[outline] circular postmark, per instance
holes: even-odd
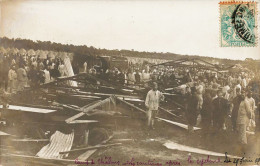
[[[234,11],[233,15],[232,16],[232,22],[234,26],[236,32],[239,37],[245,41],[251,43],[255,43],[255,36],[254,32],[255,24],[255,10],[250,8],[250,4],[249,3],[247,4],[239,4]]]

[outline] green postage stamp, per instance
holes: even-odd
[[[229,2],[221,2],[219,3],[220,7],[220,46],[223,47],[252,47],[257,46],[257,3],[255,2],[227,1]]]

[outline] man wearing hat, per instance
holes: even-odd
[[[187,98],[185,106],[186,110],[186,116],[188,123],[188,132],[192,133],[194,132],[193,128],[196,124],[197,122],[197,118],[200,110],[199,99],[197,95],[197,92],[196,87],[191,87],[191,93],[189,93],[187,94]]]
[[[213,109],[213,126],[215,130],[219,131],[224,128],[225,119],[227,115],[229,106],[228,104],[228,100],[223,97],[223,93],[222,90],[219,89],[217,93],[217,98],[214,99],[212,103]]]
[[[152,88],[147,94],[145,102],[145,105],[148,109],[147,113],[148,123],[148,127],[152,127],[150,128],[154,129],[154,120],[158,113],[159,103],[164,100],[164,98],[163,94],[159,91],[158,90],[158,86],[156,82],[154,82],[152,86]]]
[[[15,69],[15,65],[12,65],[8,73],[8,79],[10,91],[10,93],[12,93],[16,87],[16,83],[17,75]]]

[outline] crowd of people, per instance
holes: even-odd
[[[241,144],[247,144],[247,135],[256,131],[256,128],[258,124],[260,111],[259,106],[259,95],[260,75],[249,70],[232,72],[218,72],[209,70],[184,67],[180,68],[168,67],[154,67],[144,66],[143,68],[135,69],[133,67],[125,71],[115,68],[116,69],[106,71],[102,77],[111,81],[117,81],[124,85],[131,85],[135,86],[139,85],[144,86],[151,87],[151,89],[146,96],[145,105],[147,108],[148,127],[154,128],[154,119],[158,111],[159,104],[164,97],[160,91],[177,93],[182,96],[185,109],[185,114],[188,124],[188,131],[192,133],[194,130],[194,126],[200,126],[205,134],[222,132],[223,131],[229,131],[238,134],[238,137]]]
[[[5,54],[0,56],[0,86],[7,92],[12,93],[23,90],[26,87],[36,87],[42,83],[47,83],[54,80],[58,77],[66,75],[66,71],[65,68],[64,63],[61,57],[54,57],[56,58],[47,57],[44,59],[37,56],[32,56],[25,54],[23,55],[18,53],[16,54]]]
[[[194,131],[194,126],[201,126],[204,134],[217,133],[224,131],[229,131],[238,134],[238,137],[241,144],[247,144],[247,134],[255,132],[256,126],[260,124],[255,122],[259,120],[259,75],[249,72],[238,72],[234,73],[228,72],[223,73],[211,72],[208,70],[189,71],[183,68],[184,69],[172,70],[164,70],[164,75],[163,72],[157,72],[157,79],[153,79],[154,82],[159,82],[162,86],[170,87],[174,87],[173,84],[169,86],[169,83],[174,82],[179,86],[172,88],[175,92],[180,94],[184,101],[184,106],[185,114],[188,124],[188,131],[193,134]],[[148,92],[145,103],[148,109],[148,117],[153,117],[157,115],[150,115],[151,109],[153,105],[157,105],[156,109],[152,109],[154,113],[158,112],[158,107],[160,100],[160,94],[156,98],[157,88],[154,88]],[[167,77],[166,81],[159,79]],[[148,118],[148,124],[150,124],[150,118]],[[154,73],[150,72],[152,78]],[[154,94],[153,98],[150,94]],[[154,104],[155,101],[158,104]]]
[[[84,72],[89,73],[108,81],[112,82],[116,82],[122,85],[144,87],[153,87],[146,96],[145,104],[148,109],[148,125],[153,128],[154,124],[154,118],[158,112],[159,102],[164,99],[163,93],[159,92],[158,87],[165,92],[170,90],[180,94],[183,98],[187,122],[188,120],[188,131],[193,133],[193,127],[200,124],[204,132],[207,133],[213,130],[215,132],[226,130],[238,133],[240,142],[247,145],[247,138],[246,133],[255,131],[257,116],[259,116],[259,75],[252,72],[237,72],[233,73],[229,72],[220,73],[210,70],[185,67],[175,68],[171,66],[159,67],[158,66],[152,67],[148,65],[144,65],[140,68],[136,68],[132,66],[124,70],[116,68],[104,70],[102,69],[98,70],[94,66],[89,68],[86,61],[83,65]],[[48,57],[44,59],[36,56],[25,55],[19,54],[5,54],[0,56],[0,86],[10,93],[23,90],[26,86],[35,87],[42,83],[47,83],[61,76],[66,76],[64,61],[59,57],[52,58]]]
[[[197,115],[201,116],[201,120],[203,130],[207,133],[212,129],[215,132],[226,130],[232,131],[238,134],[239,141],[243,144],[247,144],[247,140],[246,131],[251,132],[255,131],[256,123],[256,115],[260,116],[259,115],[259,111],[257,111],[258,99],[259,94],[254,91],[254,98],[253,95],[253,84],[247,76],[242,76],[242,78],[239,76],[235,77],[229,76],[222,87],[218,82],[217,79],[213,79],[213,82],[209,83],[206,87],[203,82],[199,80],[194,82],[194,86],[190,88],[190,90],[187,94],[186,102],[187,110],[187,116],[189,123],[190,128],[191,132],[194,125],[195,126],[197,122]]]

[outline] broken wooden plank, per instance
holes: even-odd
[[[98,150],[96,149],[92,149],[94,150],[88,150],[82,154],[78,157],[78,160],[82,160],[85,161]],[[104,144],[111,140],[112,139],[114,135],[111,135],[108,139],[101,142],[102,143],[98,145],[100,145]]]
[[[96,120],[74,120],[68,123],[69,124],[73,124],[86,123],[95,123],[99,121]]]
[[[106,99],[98,102],[95,102],[95,103],[91,105],[87,105],[79,109],[82,111],[82,112],[71,117],[65,120],[66,122],[67,123],[71,123],[69,122],[73,121],[78,118],[84,115],[89,111],[90,111],[95,108],[104,105],[102,104],[107,104],[105,103],[110,102],[111,98],[110,97]]]
[[[10,136],[10,134],[0,131],[0,136]]]
[[[174,116],[175,117],[180,118],[180,117],[169,111],[161,107],[158,108]]]
[[[105,148],[113,146],[122,145],[122,143],[116,143],[112,144],[100,145],[89,147],[77,149],[72,150],[68,151],[59,152],[59,154],[66,154],[71,152],[75,152],[87,150],[91,150],[96,149]]]
[[[49,142],[49,139],[12,139],[13,142]]]
[[[9,105],[9,107],[5,109],[11,110],[22,111],[28,112],[41,113],[45,114],[49,113],[56,112],[56,110],[46,109],[39,108],[29,107],[19,106],[13,105]],[[3,108],[3,105],[0,105],[0,108]]]
[[[188,130],[188,125],[180,123],[165,119],[157,117],[155,118],[171,124],[175,125],[184,129]],[[202,128],[194,127],[193,126],[194,130],[199,130]]]
[[[13,104],[26,107],[33,107],[45,109],[56,110],[61,110],[64,108],[57,106],[52,106],[38,105],[39,104],[35,105],[35,104],[22,103],[15,101],[16,102],[12,101],[13,102],[9,104],[12,104],[13,106]]]
[[[141,102],[143,102],[145,101],[137,98],[134,98],[122,97],[118,97],[119,99],[127,101]]]
[[[131,142],[136,141],[136,139],[114,139],[110,142]]]
[[[201,149],[188,146],[179,144],[174,142],[169,141],[163,144],[163,145],[169,149],[183,151],[195,153],[200,154],[214,156],[225,157],[225,154],[224,153],[220,153],[206,150]],[[233,158],[242,158],[240,157],[231,155],[227,155],[228,157]]]
[[[142,109],[136,106],[135,105],[121,99],[117,97],[115,98],[117,99],[125,104],[126,104],[131,107],[136,109],[144,113],[145,113],[147,112]]]
[[[72,107],[68,105],[63,104],[61,106],[64,108],[69,109],[80,112],[82,111],[78,108]]]
[[[82,116],[86,114],[83,112],[81,112],[65,120],[66,123],[69,123]]]

